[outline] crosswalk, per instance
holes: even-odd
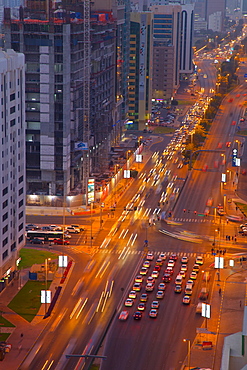
[[[70,250],[71,249],[76,253],[88,253],[92,252],[94,254],[98,253],[103,254],[110,254],[121,255],[124,251],[124,249],[109,249],[105,248],[93,247],[92,250],[88,248],[85,252],[85,248],[80,249],[79,247],[74,247],[70,246]],[[198,253],[194,252],[178,252],[171,251],[167,252],[163,253],[168,257],[174,253],[179,257],[187,256],[188,258],[193,257],[195,258],[200,255],[204,257],[205,258],[212,258],[212,257],[211,253],[202,252]],[[141,250],[131,250],[130,248],[127,250],[125,250],[125,255],[145,255],[145,252]],[[154,251],[150,250],[150,252],[152,252],[154,256],[158,256],[161,252],[162,251]]]
[[[185,223],[183,222],[198,223],[214,223],[214,219],[206,218],[183,218],[175,217],[171,220],[177,222],[181,222]]]

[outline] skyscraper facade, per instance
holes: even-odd
[[[1,208],[0,227],[1,231],[0,238],[1,251],[0,256],[0,292],[8,281],[12,277],[17,269],[18,257],[18,252],[25,244],[25,199],[26,195],[25,176],[25,66],[24,55],[10,50],[5,51],[0,50],[0,90],[1,144],[0,168],[1,180],[0,184],[1,204]]]
[[[180,5],[160,5],[156,6],[151,6],[150,11],[154,13],[153,30],[153,98],[167,100],[171,98],[179,85],[180,52],[181,34],[180,35],[181,27],[181,13],[182,9]]]
[[[153,36],[152,32],[153,14],[150,12],[131,12],[130,35],[130,53],[129,76],[129,127],[142,130],[144,128],[150,117],[152,93],[152,78]]]
[[[27,190],[28,194],[44,195],[46,203],[55,196],[62,197],[57,205],[63,205],[63,195],[78,194],[82,192],[83,171],[85,164],[84,152],[80,149],[82,144],[86,146],[90,175],[96,172],[103,172],[108,169],[108,155],[112,143],[119,139],[121,134],[120,126],[123,122],[122,104],[123,100],[121,92],[116,100],[116,51],[117,23],[111,11],[91,12],[89,43],[90,41],[88,71],[90,91],[89,127],[88,140],[85,139],[84,89],[85,83],[85,56],[84,8],[65,1],[63,6],[49,11],[45,6],[38,7],[39,0],[29,3],[24,12],[21,7],[19,19],[11,19],[10,12],[6,11],[4,24],[6,45],[24,53],[26,61],[26,92]],[[119,101],[119,118],[116,123],[114,113]],[[123,83],[127,85],[127,78],[123,78]]]
[[[180,80],[183,76],[185,77],[189,75],[193,72],[193,61],[192,63],[193,55],[193,45],[194,23],[194,4],[188,4],[182,5],[181,20],[181,31],[180,54],[180,68],[179,66]]]

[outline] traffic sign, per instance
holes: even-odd
[[[244,74],[244,78],[247,78],[247,74]]]

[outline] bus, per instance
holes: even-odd
[[[27,240],[38,239],[46,241],[49,241],[55,239],[63,239],[63,231],[49,231],[33,230],[29,230],[31,231],[27,231]],[[66,234],[65,233],[64,238],[66,238]]]

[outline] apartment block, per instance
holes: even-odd
[[[4,51],[0,50],[0,118],[1,131],[0,182],[1,206],[0,227],[0,244],[1,248],[0,259],[0,292],[4,287],[14,276],[17,269],[18,257],[18,253],[25,243],[25,200],[26,194],[25,177],[25,70],[24,55],[11,50]]]
[[[129,128],[142,130],[146,127],[145,125],[148,121],[150,117],[152,93],[152,75],[153,53],[153,39],[152,35],[153,29],[153,14],[150,12],[131,12],[130,33],[130,52],[128,97],[129,103]]]

